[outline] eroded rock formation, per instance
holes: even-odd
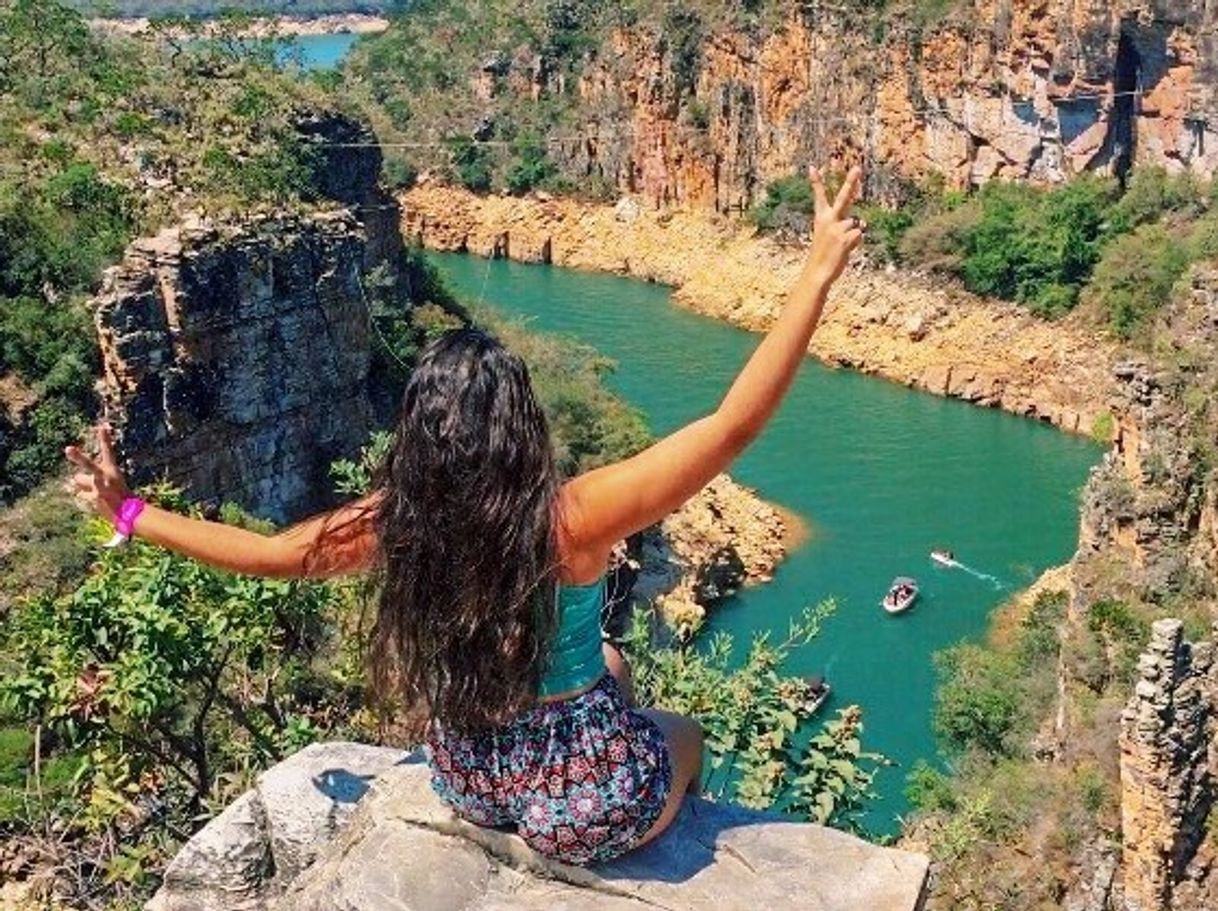
[[[473,826],[460,820],[430,791],[428,770],[420,756],[382,748],[336,743],[311,746],[263,774],[255,787],[196,835],[173,860],[148,911],[383,911],[527,911],[556,908],[578,911],[636,911],[659,907],[677,911],[751,911],[761,905],[775,909],[911,911],[920,907],[929,862],[922,855],[876,846],[835,830],[784,821],[781,817],[688,798],[672,829],[651,845],[610,864],[583,869],[548,861],[531,851],[516,835]]]
[[[785,555],[785,538],[789,533],[788,520],[776,508],[722,474],[662,522],[656,533],[646,537],[640,574],[633,593],[637,599],[653,600],[661,618],[673,628],[686,634],[700,625],[710,608],[745,585],[766,582]]]
[[[93,307],[103,358],[102,394],[131,478],[139,484],[167,477],[198,501],[233,501],[258,515],[283,522],[328,504],[332,461],[354,455],[376,425],[377,378],[371,375],[370,313],[364,283],[375,272],[378,286],[400,280],[402,246],[397,205],[380,187],[381,155],[366,124],[334,113],[301,113],[295,125],[303,142],[316,145],[315,190],[322,199],[321,208],[205,218],[193,216],[153,237],[133,241],[121,262],[107,271]]]
[[[1204,848],[1205,822],[1218,796],[1218,665],[1215,661],[1218,624],[1210,641],[1191,644],[1183,638],[1183,625],[1177,620],[1160,620],[1153,625],[1150,645],[1139,661],[1136,691],[1121,717],[1120,754],[1124,907],[1129,911],[1152,911],[1172,907],[1173,897],[1184,899],[1182,907],[1212,907],[1198,891],[1213,888],[1210,898],[1218,898],[1218,883],[1204,883],[1217,854],[1213,845]]]
[[[908,276],[852,270],[837,283],[809,351],[829,363],[875,374],[910,386],[1051,422],[1071,432],[1090,433],[1108,405],[1114,347],[1073,321],[1046,323],[1013,305],[990,302]],[[765,239],[726,218],[687,211],[652,212],[628,197],[611,208],[552,198],[482,197],[454,188],[426,182],[401,196],[405,236],[428,247],[613,272],[674,285],[677,303],[757,332],[767,329],[779,311],[804,259],[804,250]]]

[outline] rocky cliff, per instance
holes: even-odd
[[[859,270],[845,275],[835,287],[809,351],[829,363],[856,369],[929,391],[1047,421],[1073,432],[1091,433],[1107,409],[1113,386],[1114,347],[1075,321],[1046,323],[1012,305],[989,302],[915,278]],[[482,196],[426,181],[401,197],[405,236],[428,247],[622,273],[675,286],[677,303],[755,331],[765,330],[775,318],[799,270],[804,251],[757,236],[753,230],[713,214],[682,211],[652,212],[626,196],[614,208],[543,196],[527,198]]]
[[[578,911],[639,911],[656,907],[679,911],[747,911],[762,903],[773,909],[912,911],[921,907],[928,865],[924,856],[869,844],[845,833],[689,797],[671,829],[652,844],[609,864],[580,869],[548,861],[531,851],[516,835],[463,823],[430,791],[428,770],[418,754],[337,742],[311,746],[262,775],[257,785],[195,836],[168,867],[163,886],[147,911],[379,911],[390,908],[406,911],[527,911],[556,908]]]
[[[691,635],[704,621],[709,610],[738,590],[741,586],[767,582],[786,554],[787,542],[799,536],[798,517],[785,515],[727,476],[721,474],[644,538],[638,577],[632,593],[636,600],[651,601],[666,624],[683,636]]]
[[[301,112],[292,125],[302,141],[315,147],[313,180],[320,207],[205,218],[193,214],[154,237],[133,241],[121,262],[108,270],[92,307],[103,357],[102,395],[132,479],[138,484],[167,477],[198,501],[235,501],[258,515],[285,522],[329,503],[329,466],[335,459],[353,456],[376,425],[379,377],[373,374],[370,311],[364,285],[372,276],[379,287],[402,279],[402,245],[396,205],[380,188],[381,156],[366,125],[333,112]]]
[[[1195,268],[1179,300],[1167,309],[1158,326],[1156,360],[1123,361],[1114,367],[1115,382],[1109,407],[1114,417],[1115,446],[1091,478],[1083,502],[1081,551],[1094,554],[1109,550],[1121,554],[1134,572],[1134,580],[1148,598],[1159,599],[1173,592],[1195,597],[1212,597],[1218,577],[1218,479],[1214,458],[1214,428],[1218,423],[1214,394],[1218,389],[1218,373],[1212,354],[1218,344],[1218,267],[1213,264]]]
[[[284,522],[325,504],[330,463],[354,453],[374,428],[369,396],[370,330],[360,284],[367,252],[366,235],[358,222],[342,211],[327,215],[282,215],[215,223],[194,221],[132,244],[122,263],[108,272],[94,311],[104,360],[104,396],[133,482],[142,483],[165,477],[183,486],[192,497],[203,501],[231,500],[258,514]]]
[[[802,170],[809,161],[866,164],[872,196],[899,195],[900,186],[940,175],[953,187],[1007,177],[1052,182],[1086,170],[1123,176],[1135,162],[1211,174],[1218,165],[1218,80],[1213,29],[1218,12],[1204,0],[964,0],[940,3],[797,2],[691,5],[678,11],[658,7],[617,16],[589,11],[581,18],[599,23],[585,34],[587,50],[573,62],[558,55],[565,32],[529,44],[507,30],[488,35],[481,63],[468,74],[472,89],[443,111],[438,129],[487,134],[512,122],[519,98],[548,98],[574,109],[555,132],[550,154],[570,181],[636,194],[654,207],[677,205],[728,212],[752,205],[767,182]]]

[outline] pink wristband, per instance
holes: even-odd
[[[145,501],[136,497],[129,497],[124,500],[115,516],[113,524],[116,532],[126,538],[132,537],[134,524],[145,507]]]

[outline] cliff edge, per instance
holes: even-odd
[[[580,869],[542,859],[513,834],[475,827],[456,818],[430,790],[428,769],[420,755],[350,743],[314,744],[263,774],[256,785],[199,833],[177,855],[147,911],[287,911],[458,911],[537,911],[558,907],[572,911],[639,911],[656,907],[676,911],[753,911],[756,907],[807,909],[811,911],[914,911],[922,906],[929,861],[919,854],[879,847],[834,830],[689,797],[673,827],[653,843],[610,864]]]

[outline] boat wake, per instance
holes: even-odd
[[[979,580],[991,583],[995,589],[1000,591],[1005,589],[1006,585],[997,577],[991,574],[985,573],[966,564],[957,560],[955,563],[955,567]]]
[[[991,574],[985,573],[960,561],[949,551],[937,551],[931,551],[931,560],[939,566],[948,569],[958,569],[980,580],[989,582],[994,585],[996,590],[1004,590],[1006,586],[999,578]]]

